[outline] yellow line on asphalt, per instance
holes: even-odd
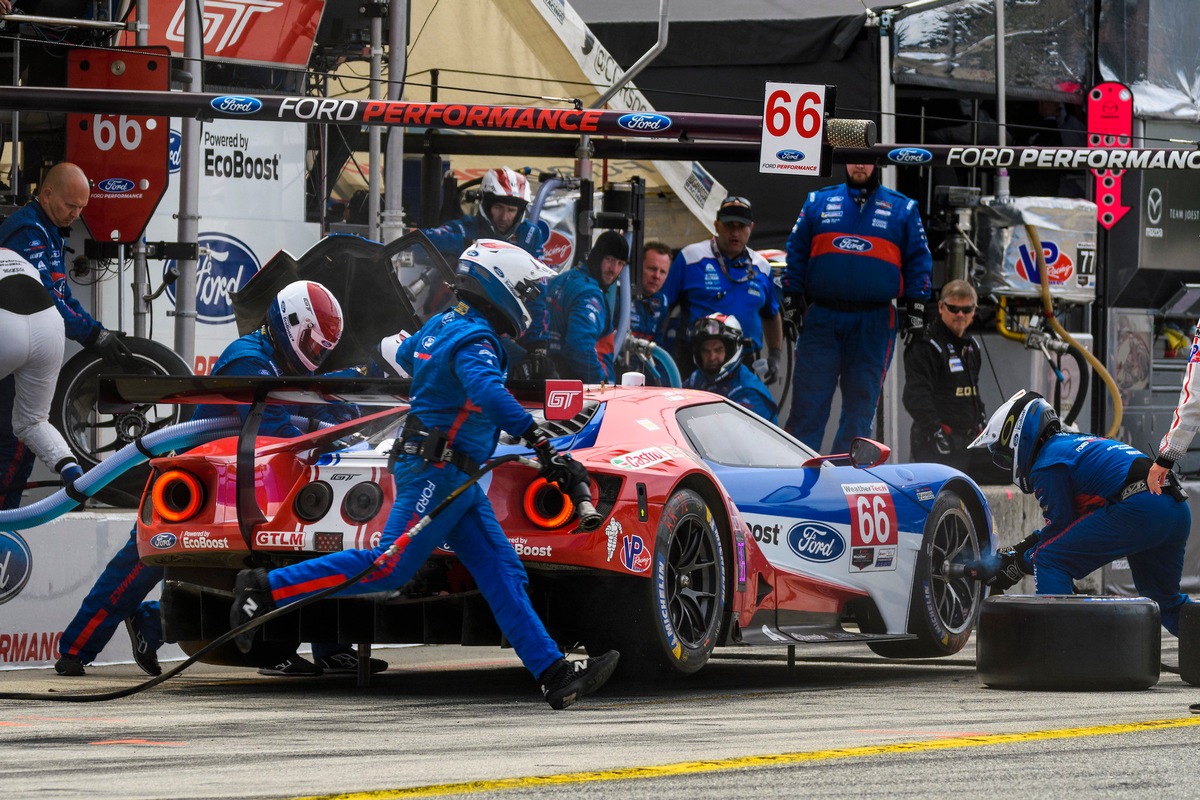
[[[391,800],[395,798],[424,798],[593,782],[659,778],[753,768],[760,768],[802,763],[941,750],[1154,731],[1200,725],[1200,716],[1182,718],[1029,732],[964,736],[917,741],[814,751],[740,757],[659,765],[430,785],[415,787],[292,798],[295,800]]]

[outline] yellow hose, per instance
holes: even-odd
[[[1109,438],[1116,438],[1123,415],[1123,404],[1115,381],[1103,365],[1092,353],[1082,346],[1063,328],[1054,315],[1052,301],[1050,296],[1048,271],[1040,239],[1034,226],[1026,224],[1025,229],[1030,242],[1030,246],[1036,256],[1039,273],[1044,316],[1050,323],[1052,329],[1066,342],[1080,352],[1104,382],[1112,398],[1114,415],[1113,422],[1105,435]]]
[[[1000,297],[996,318],[997,326],[997,330],[1002,337],[1013,341],[1024,342],[1025,337],[1018,333],[1008,330],[1006,324],[1006,313],[1007,297]]]

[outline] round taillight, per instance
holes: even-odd
[[[314,522],[324,517],[331,507],[333,500],[333,491],[329,484],[322,481],[317,481],[308,484],[301,488],[294,499],[293,510],[297,517],[306,522]]]
[[[203,488],[198,478],[190,473],[182,470],[174,469],[161,474],[155,482],[152,492],[153,508],[160,518],[166,521],[175,523],[185,521],[196,515],[203,504]]]
[[[347,519],[356,523],[364,523],[374,518],[379,512],[382,507],[384,499],[384,493],[382,489],[377,483],[366,481],[355,485],[347,493],[342,505],[342,512]]]
[[[550,483],[541,477],[537,477],[527,488],[524,494],[524,510],[528,518],[535,526],[545,529],[553,529],[563,526],[574,514],[575,506],[571,499],[558,488],[556,484]]]

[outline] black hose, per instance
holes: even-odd
[[[127,697],[153,687],[181,673],[209,652],[246,632],[338,592],[362,580],[395,555],[400,543],[410,539],[441,513],[467,489],[496,467],[525,457],[518,454],[510,454],[489,461],[456,488],[433,509],[399,537],[393,545],[357,574],[336,585],[294,603],[273,610],[223,634],[170,670],[130,687],[103,693],[30,693],[0,692],[0,700],[27,700],[81,703],[107,701]]]
[[[1070,347],[1068,352],[1076,363],[1080,378],[1078,387],[1076,391],[1076,395],[1072,400],[1071,410],[1062,421],[1063,426],[1070,426],[1082,411],[1089,381],[1089,373],[1088,364],[1082,353],[1075,347]]]

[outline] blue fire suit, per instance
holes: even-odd
[[[561,378],[577,378],[586,383],[615,382],[613,342],[614,328],[610,292],[603,290],[585,265],[556,275],[549,281],[545,295],[549,316],[549,353]]]
[[[146,627],[141,628],[142,634],[155,650],[161,642],[161,627],[156,613],[157,603],[143,603],[144,599],[163,578],[163,568],[144,565],[138,555],[135,525],[127,542],[110,561],[91,589],[61,637],[59,648],[60,655],[78,657],[84,665],[93,661],[125,618],[137,613]],[[284,374],[274,359],[272,346],[266,335],[259,331],[244,335],[226,347],[213,369],[213,376],[280,376]],[[293,414],[333,423],[346,421],[358,415],[354,406],[267,405],[259,433],[265,436],[294,437],[304,433],[290,421]],[[211,404],[198,406],[192,419],[203,419],[239,413],[244,421],[249,412],[249,406]],[[344,648],[339,645],[314,645],[314,655],[319,658]]]
[[[48,217],[37,200],[33,200],[6,219],[0,226],[0,246],[16,251],[37,268],[42,282],[46,287],[64,321],[65,336],[88,346],[97,339],[103,327],[85,311],[72,294],[68,283],[64,261],[64,236]],[[0,509],[16,508],[20,505],[22,490],[30,475],[34,464],[34,453],[13,434],[11,415],[15,394],[15,378],[10,375],[0,381]]]
[[[796,348],[792,405],[785,429],[809,446],[820,451],[835,389],[841,383],[842,411],[831,452],[845,453],[854,437],[871,435],[880,390],[894,351],[896,335],[894,299],[928,300],[932,260],[916,202],[887,188],[853,189],[844,184],[809,193],[787,242],[787,265],[782,291],[806,296],[810,305]]]
[[[527,575],[514,549],[501,528],[484,491],[475,483],[390,558],[381,562],[384,552],[467,478],[468,474],[448,461],[431,462],[416,454],[399,454],[394,470],[396,499],[378,545],[374,549],[341,551],[269,572],[274,601],[281,607],[339,583],[379,560],[381,568],[341,592],[346,596],[402,587],[439,545],[446,544],[473,576],[504,635],[535,678],[562,656],[534,611],[526,591]],[[419,423],[420,431],[406,435],[405,441],[420,442],[422,434],[436,430],[447,435],[450,450],[480,464],[492,455],[500,430],[524,433],[534,423],[531,415],[504,389],[506,358],[497,336],[481,314],[462,304],[433,318],[398,347],[397,360],[413,377],[413,394],[409,420]]]
[[[1137,592],[1158,603],[1163,627],[1178,636],[1180,608],[1191,600],[1179,590],[1192,516],[1187,503],[1165,493],[1156,496],[1143,488],[1151,459],[1127,444],[1093,435],[1060,433],[1051,437],[1039,450],[1030,473],[1030,481],[1045,517],[1045,526],[1038,535],[1038,544],[1028,553],[1038,594],[1072,594],[1072,579],[1081,578],[1118,558],[1127,558]]]
[[[720,381],[711,380],[703,370],[697,368],[683,383],[683,387],[707,391],[722,395],[750,410],[774,424],[778,423],[777,415],[778,409],[773,397],[767,387],[754,372],[743,364],[739,364],[737,368]]]
[[[633,301],[630,310],[630,334],[655,343],[661,345],[665,334],[665,328],[669,313],[669,307],[664,294],[661,290],[652,295]]]
[[[683,247],[673,262],[661,291],[668,306],[681,305],[684,309],[680,339],[677,345],[677,362],[690,363],[689,331],[696,319],[715,313],[735,315],[741,325],[745,336],[752,341],[755,354],[763,348],[763,317],[770,318],[779,314],[779,298],[771,276],[770,264],[757,252],[748,248],[737,258],[729,259],[719,253],[715,238]]]

